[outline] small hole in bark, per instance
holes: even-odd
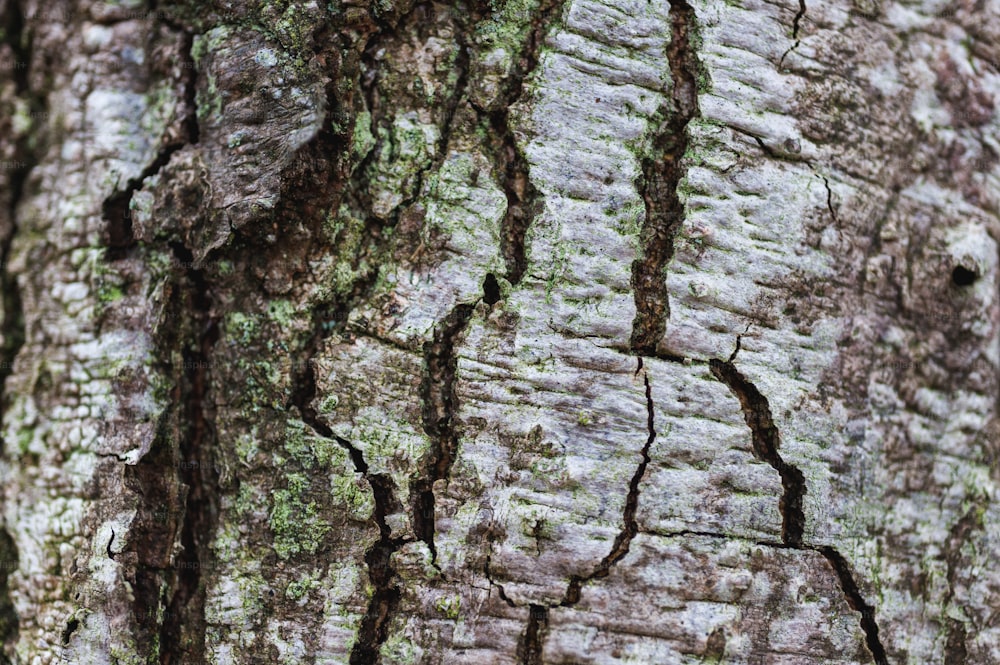
[[[62,637],[62,642],[65,646],[68,644],[72,635],[77,629],[79,627],[79,623],[78,619],[74,618],[67,623],[66,627],[63,632]]]
[[[491,306],[497,303],[501,298],[501,293],[500,286],[495,276],[491,273],[488,273],[483,283],[484,301]]]
[[[977,273],[962,266],[956,266],[952,272],[952,281],[954,285],[961,287],[972,285],[979,277]]]

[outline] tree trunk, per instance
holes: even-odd
[[[2,249],[3,531],[0,535],[0,637],[10,664],[503,663],[987,664],[1000,662],[1000,547],[998,386],[1000,307],[998,298],[1000,6],[997,2],[678,0],[465,0],[437,2],[63,2],[0,0],[0,245]]]

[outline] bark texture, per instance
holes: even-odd
[[[995,0],[686,0],[390,0],[182,2],[0,0],[0,377],[3,381],[0,560],[0,660],[21,665],[492,663],[986,664],[1000,662],[1000,506],[998,239],[1000,235],[1000,4]]]

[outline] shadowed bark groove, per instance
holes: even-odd
[[[187,393],[184,397],[184,419],[187,425],[187,433],[181,440],[179,449],[181,477],[186,493],[180,541],[183,548],[175,560],[176,574],[175,585],[160,633],[161,665],[204,662],[205,622],[205,589],[201,579],[201,570],[212,569],[210,542],[214,534],[219,515],[219,481],[214,462],[214,450],[217,444],[211,395],[211,349],[219,337],[218,326],[213,317],[213,305],[207,281],[200,270],[188,268],[186,281],[190,284],[189,311],[192,319],[191,332],[197,335],[196,343],[183,354]],[[183,246],[175,245],[175,257],[184,265],[192,266],[194,257]]]
[[[639,486],[650,460],[649,451],[656,438],[654,407],[648,374],[644,372],[643,376],[647,409],[647,425],[648,437],[641,451],[642,459],[631,479],[623,513],[623,528],[616,538],[610,552],[600,563],[594,572],[587,576],[572,576],[561,606],[570,606],[579,602],[583,584],[595,579],[607,577],[612,567],[628,553],[632,540],[639,531],[636,514],[640,492]],[[643,371],[643,359],[639,357],[636,375]]]
[[[5,386],[6,380],[13,372],[13,364],[26,338],[26,333],[20,288],[16,276],[8,272],[13,240],[18,231],[17,208],[22,198],[28,175],[37,162],[36,151],[30,148],[26,137],[20,137],[15,145],[13,159],[15,166],[10,173],[6,205],[9,224],[6,235],[0,238],[0,285],[2,301],[1,321],[2,343],[0,347],[0,454],[6,453],[7,442],[3,439],[2,423],[7,401]],[[30,69],[32,46],[31,33],[25,29],[25,19],[20,1],[7,2],[0,20],[0,33],[14,56],[16,66],[10,70],[16,95],[28,101],[32,110],[45,108],[44,97],[30,89]],[[16,642],[19,630],[19,619],[9,592],[8,576],[18,568],[19,558],[17,546],[4,525],[0,530],[0,663],[5,664],[11,662],[6,655],[7,649]]]
[[[434,542],[435,520],[435,507],[434,482],[448,477],[457,452],[460,434],[455,422],[458,404],[455,386],[457,365],[456,344],[468,325],[476,304],[459,304],[435,327],[432,340],[424,344],[424,371],[421,388],[423,430],[431,438],[432,446],[425,471],[414,484],[413,527],[417,537],[426,543],[432,555],[432,560],[436,560],[436,548]]]
[[[802,503],[806,490],[804,477],[800,469],[784,461],[778,452],[780,445],[780,434],[774,423],[768,401],[751,382],[736,369],[733,362],[740,346],[726,361],[711,358],[708,364],[713,375],[728,388],[740,402],[746,422],[751,430],[754,455],[765,461],[778,471],[782,481],[784,492],[779,502],[779,509],[782,515],[782,543],[792,549],[809,549],[822,554],[834,569],[849,606],[861,615],[860,624],[866,636],[866,643],[877,665],[888,665],[884,648],[879,639],[874,607],[864,600],[845,559],[836,549],[830,546],[813,546],[802,542],[805,520]]]
[[[391,532],[385,517],[399,506],[395,498],[395,488],[390,478],[381,474],[368,475],[368,466],[362,462],[361,470],[371,485],[375,501],[374,517],[380,531],[380,538],[365,556],[370,579],[375,588],[358,631],[358,635],[350,656],[349,665],[373,665],[379,661],[379,651],[388,636],[389,623],[398,606],[401,592],[396,582],[396,573],[391,564],[391,557],[407,540],[391,537]],[[353,451],[358,450],[353,446],[348,447]]]
[[[640,239],[645,254],[632,264],[632,282],[636,311],[630,345],[633,351],[641,355],[655,356],[657,346],[664,336],[670,312],[665,270],[674,253],[674,239],[684,220],[684,206],[676,189],[686,173],[682,160],[688,145],[687,124],[699,115],[697,77],[700,65],[692,43],[692,33],[696,28],[694,11],[685,0],[671,0],[670,16],[672,36],[667,55],[672,81],[673,108],[654,136],[651,156],[642,161],[643,178],[638,188],[645,204],[645,217]]]
[[[516,604],[508,597],[502,584],[494,581],[491,570],[492,560],[492,552],[486,556],[486,560],[484,566],[484,574],[491,586],[497,588],[499,597],[510,607],[516,607]]]
[[[181,242],[169,243],[177,264],[183,266],[167,318],[178,322],[158,339],[164,373],[175,383],[171,401],[177,409],[172,417],[162,421],[152,448],[138,463],[125,469],[128,484],[142,497],[128,546],[137,556],[134,574],[134,612],[141,639],[159,643],[158,661],[164,665],[204,662],[205,624],[204,612],[205,590],[200,573],[211,566],[209,545],[218,519],[218,477],[213,460],[216,440],[211,394],[211,353],[219,334],[214,316],[210,285],[204,272],[194,267],[192,251]],[[185,139],[163,147],[153,162],[137,178],[129,181],[125,190],[104,200],[103,214],[106,224],[105,261],[123,260],[135,245],[129,208],[133,194],[168,163],[172,154],[199,139],[194,95],[196,72],[191,52],[193,35],[185,30],[182,51],[184,58]],[[175,366],[170,359],[173,349],[181,349],[182,367]],[[179,540],[183,550],[173,558],[173,543]],[[156,626],[162,603],[166,603],[161,625]]]
[[[876,665],[889,665],[885,650],[879,638],[879,631],[875,618],[875,612],[874,607],[866,602],[862,596],[846,561],[842,555],[834,548],[828,546],[814,549],[824,556],[836,573],[849,605],[852,609],[861,614],[861,626],[866,636],[866,644],[873,656]]]
[[[365,558],[371,582],[375,589],[358,631],[358,637],[350,656],[350,665],[369,665],[377,662],[379,650],[388,635],[388,623],[397,608],[401,592],[396,584],[396,572],[391,566],[391,556],[408,540],[391,537],[391,530],[386,521],[386,516],[399,510],[399,503],[395,496],[396,487],[388,475],[371,473],[361,450],[347,440],[335,435],[328,425],[319,420],[312,403],[316,395],[314,359],[322,334],[322,317],[316,316],[317,331],[311,342],[303,373],[298,376],[292,402],[300,413],[303,421],[318,435],[336,442],[348,452],[356,471],[364,476],[372,488],[374,503],[373,518],[379,530],[380,538],[366,553]]]
[[[528,164],[518,146],[510,124],[510,108],[521,99],[525,80],[534,72],[538,64],[542,42],[562,10],[566,0],[550,0],[539,7],[540,15],[530,33],[518,66],[497,109],[489,114],[490,128],[501,137],[499,150],[496,159],[502,170],[503,179],[501,184],[507,199],[507,208],[501,229],[501,249],[507,269],[506,279],[513,285],[518,285],[527,267],[525,241],[527,230],[542,208],[541,195],[530,180]]]
[[[778,506],[783,517],[782,540],[785,544],[795,547],[801,546],[805,520],[801,502],[806,491],[803,473],[797,468],[785,462],[779,454],[780,435],[774,423],[768,402],[758,389],[737,370],[731,359],[726,361],[711,358],[709,365],[712,374],[729,389],[739,399],[747,425],[751,428],[753,449],[756,456],[771,465],[780,475],[784,491]]]
[[[522,665],[543,665],[543,645],[548,626],[548,618],[549,608],[542,605],[530,604],[529,609],[529,616],[526,630],[518,646],[518,656]]]

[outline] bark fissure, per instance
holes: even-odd
[[[422,425],[432,444],[425,468],[413,486],[413,526],[415,534],[427,545],[432,555],[432,561],[436,561],[436,547],[434,543],[435,521],[435,507],[434,482],[448,478],[457,453],[460,431],[456,421],[458,402],[456,390],[457,355],[454,348],[466,330],[475,308],[475,304],[458,304],[435,326],[432,339],[424,344],[424,364],[420,392],[422,403]]]
[[[516,607],[517,605],[508,597],[502,584],[494,581],[492,577],[491,567],[492,561],[492,553],[486,556],[486,560],[484,564],[484,574],[491,587],[497,588],[499,597],[510,607]]]
[[[784,492],[779,504],[782,520],[782,542],[792,546],[801,546],[805,520],[802,504],[806,488],[803,474],[798,468],[785,462],[778,451],[780,444],[780,434],[774,422],[768,401],[750,381],[735,368],[732,355],[729,360],[710,359],[709,364],[711,373],[729,389],[740,402],[746,422],[752,432],[752,444],[755,456],[771,465],[780,475]]]
[[[367,465],[364,472],[372,488],[375,501],[375,518],[381,537],[366,553],[365,558],[370,580],[375,589],[369,601],[369,605],[358,629],[357,638],[350,655],[349,665],[373,665],[379,661],[379,651],[388,636],[389,624],[398,607],[401,595],[395,570],[391,564],[391,556],[408,541],[404,539],[391,537],[391,532],[385,517],[395,509],[397,503],[394,492],[395,488],[390,478],[381,474],[367,475]]]
[[[612,567],[628,554],[632,540],[639,531],[636,515],[640,493],[640,484],[650,460],[650,449],[657,436],[655,425],[655,410],[648,373],[643,373],[643,359],[639,357],[636,376],[642,371],[647,410],[647,439],[640,452],[642,458],[631,479],[623,512],[623,528],[616,537],[611,549],[592,573],[586,576],[571,576],[568,587],[560,606],[571,606],[579,602],[583,585],[595,579],[600,579],[608,576]]]
[[[753,384],[733,364],[739,349],[739,337],[736,349],[727,361],[712,358],[709,362],[710,371],[739,401],[747,424],[751,431],[754,454],[779,472],[784,492],[779,502],[779,510],[782,516],[782,544],[791,549],[816,551],[826,558],[835,572],[849,606],[861,615],[860,624],[866,639],[866,644],[877,665],[887,665],[885,650],[879,639],[874,607],[864,599],[844,557],[833,546],[815,546],[803,542],[805,519],[803,508],[803,498],[807,491],[803,471],[784,461],[778,451],[780,444],[780,434],[774,422],[768,401]]]
[[[529,607],[529,615],[526,629],[518,646],[518,656],[522,665],[541,665],[543,661],[543,649],[544,639],[548,629],[549,607],[532,603]]]
[[[527,162],[522,150],[518,146],[510,124],[510,110],[522,97],[525,81],[536,69],[539,61],[542,43],[561,11],[565,0],[550,0],[539,7],[540,15],[529,34],[523,53],[497,108],[488,113],[490,127],[500,138],[500,146],[494,158],[498,165],[507,202],[507,207],[501,229],[501,250],[506,266],[506,278],[511,285],[518,285],[527,268],[525,240],[528,228],[542,210],[542,196],[531,181]],[[483,113],[482,109],[476,108],[477,112]]]
[[[188,428],[179,445],[181,479],[186,490],[180,536],[182,549],[174,563],[176,570],[175,585],[160,633],[160,662],[164,665],[177,663],[204,662],[205,622],[205,590],[200,571],[212,568],[210,545],[219,517],[219,479],[213,454],[217,444],[212,389],[211,362],[213,346],[219,338],[219,329],[215,319],[209,283],[201,270],[190,267],[186,269],[185,281],[189,284],[188,306],[186,310],[191,318],[190,331],[196,338],[183,354],[187,392],[184,396],[184,419]],[[182,265],[193,266],[193,254],[180,243],[173,243],[174,256]]]
[[[793,20],[792,29],[793,27],[792,38],[794,41],[793,45],[784,52],[779,61],[778,68],[780,70],[787,55],[796,49],[800,45],[801,41],[798,36],[801,22],[807,11],[805,0],[799,0],[799,8]]]
[[[866,636],[866,644],[875,661],[876,665],[888,665],[886,653],[879,637],[879,629],[875,619],[875,610],[862,596],[848,564],[844,557],[834,548],[830,546],[813,548],[825,557],[837,575],[840,584],[850,607],[861,615],[861,626]]]
[[[816,175],[823,181],[826,192],[826,202],[827,208],[831,215],[832,219],[835,224],[839,225],[839,220],[833,204],[833,194],[828,178],[819,174]]]
[[[13,241],[18,232],[17,208],[23,197],[28,175],[37,162],[37,148],[32,150],[26,137],[19,137],[14,147],[13,160],[15,164],[9,175],[9,191],[6,210],[9,223],[5,237],[0,238],[0,287],[2,291],[2,309],[0,357],[0,454],[7,454],[7,443],[3,437],[2,423],[7,401],[6,380],[13,372],[13,365],[26,339],[26,331],[20,288],[16,276],[9,271]],[[0,18],[0,29],[15,58],[15,66],[10,70],[16,96],[26,99],[31,109],[44,108],[44,98],[30,90],[30,67],[32,52],[32,37],[25,25],[25,19],[20,1],[7,2],[4,13]],[[10,594],[8,576],[20,565],[17,545],[4,525],[0,530],[0,622],[0,663],[8,663],[7,650],[17,639],[19,630],[19,618]]]
[[[135,552],[133,612],[142,640],[157,641],[160,664],[205,662],[205,586],[200,572],[211,567],[210,543],[218,520],[218,477],[213,458],[216,444],[211,369],[212,348],[219,336],[208,277],[194,266],[192,251],[180,241],[168,243],[176,263],[182,266],[166,320],[177,323],[162,330],[158,344],[161,356],[160,370],[175,383],[171,396],[173,414],[161,420],[152,449],[134,466],[126,466],[126,482],[141,498],[128,549]],[[199,139],[194,97],[196,77],[192,54],[193,34],[182,30],[184,115],[182,139],[163,146],[154,160],[121,191],[106,198],[101,209],[106,224],[105,261],[125,259],[136,246],[129,209],[133,194],[166,165],[174,153]],[[182,549],[174,556],[173,545],[179,540]]]
[[[673,107],[653,137],[651,156],[644,159],[642,165],[643,174],[639,188],[645,207],[645,217],[640,235],[643,256],[632,263],[632,283],[636,310],[630,344],[633,351],[641,355],[655,355],[658,345],[665,335],[670,310],[665,270],[673,255],[675,236],[684,222],[685,212],[677,188],[686,174],[683,158],[689,143],[687,128],[690,121],[699,115],[697,76],[700,64],[692,42],[693,32],[696,28],[694,11],[685,0],[670,0],[671,41],[666,54],[673,83],[671,94]]]
[[[320,420],[312,403],[316,397],[315,356],[325,335],[322,312],[319,308],[314,313],[315,331],[308,344],[302,373],[295,377],[295,386],[290,405],[295,407],[303,421],[319,436],[334,441],[348,452],[354,467],[370,484],[374,501],[373,519],[379,531],[379,538],[364,555],[370,581],[375,588],[358,630],[357,639],[352,649],[349,661],[351,665],[372,665],[377,662],[380,648],[388,636],[389,622],[398,606],[401,593],[397,584],[396,572],[391,565],[391,556],[410,540],[400,538],[393,538],[386,517],[402,508],[396,498],[396,486],[388,475],[371,473],[362,451],[347,439],[336,435],[330,427]]]
[[[10,69],[11,77],[14,82],[16,94],[20,96],[29,91],[30,85],[30,69],[32,45],[31,33],[25,29],[25,19],[21,0],[11,0],[5,4],[5,10],[0,18],[0,25],[3,37],[2,41],[10,46],[15,58],[15,66]]]

